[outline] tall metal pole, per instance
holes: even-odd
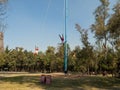
[[[65,5],[64,3],[65,7],[65,36],[64,49],[64,73],[67,74],[67,70],[68,72],[67,68],[68,70],[67,65],[68,60],[66,59],[68,59],[68,55],[67,44],[67,0],[65,0]]]

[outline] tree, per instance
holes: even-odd
[[[50,72],[50,71],[54,69],[55,55],[55,48],[51,46],[49,46],[48,49],[47,48],[45,55],[46,53],[45,63],[46,71]]]
[[[5,58],[5,53],[0,53],[0,70],[2,71],[4,68],[5,63],[5,59],[4,56]]]
[[[68,58],[68,70],[71,71],[77,71],[75,70],[76,66],[76,53],[74,49],[73,51],[69,51]],[[79,46],[78,45],[78,47],[79,47]]]
[[[59,71],[63,71],[63,67],[64,59],[64,48],[63,44],[60,44],[57,49],[56,54],[56,70]]]
[[[81,50],[80,46],[76,46],[74,50],[73,50],[71,54],[74,56],[71,58],[73,59],[75,63],[74,66],[74,70],[78,72],[85,72],[86,70],[85,66],[83,64],[81,54]],[[73,53],[74,54],[72,54],[72,53]]]
[[[83,61],[85,64],[86,68],[88,72],[89,75],[90,67],[94,66],[93,65],[93,48],[90,44],[88,40],[88,32],[87,31],[89,30],[81,29],[80,25],[76,24],[76,28],[78,32],[79,32],[81,36],[81,40],[83,45],[83,47],[80,54],[81,54],[81,57]]]
[[[106,23],[107,20],[109,16],[108,12],[109,8],[108,9],[109,3],[109,1],[107,0],[100,0],[101,4],[102,5],[98,6],[93,14],[95,15],[95,24],[92,24],[91,29],[94,34],[95,32],[95,36],[97,40],[97,42],[103,42],[103,45],[102,46],[104,47],[105,55],[105,60],[106,58],[107,50],[106,52],[107,47],[108,35],[108,28],[106,27],[108,27]]]
[[[101,40],[105,39],[105,44],[106,46],[107,38],[107,30],[108,32],[107,27],[106,23],[105,23],[109,15],[108,13],[109,7],[108,9],[109,3],[109,1],[107,0],[100,0],[101,4],[102,5],[98,6],[93,14],[95,15],[95,21],[96,21],[94,25],[93,23],[91,28],[94,33],[95,33],[95,37],[99,40]]]
[[[114,15],[113,13],[108,22],[108,29],[110,30],[109,33],[110,33],[109,36],[112,40],[111,42],[112,46],[114,44],[116,48],[116,49],[120,49],[120,1],[118,2],[117,3],[114,7],[113,9],[114,11]]]
[[[114,54],[118,55],[117,56],[117,62],[116,62],[117,66],[116,71],[117,73],[120,72],[119,67],[120,69],[120,53],[119,55],[120,51],[120,1],[118,1],[114,7],[113,10],[114,12],[110,18],[108,22],[108,24],[109,34],[110,32],[109,37],[111,40],[111,44],[113,48],[114,52]],[[115,60],[116,60],[116,58],[114,58]],[[120,78],[120,75],[119,76]]]

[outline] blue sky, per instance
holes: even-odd
[[[46,50],[48,46],[52,46],[57,47],[59,42],[61,42],[58,35],[60,34],[64,34],[64,0],[9,0],[8,7],[8,13],[7,23],[8,25],[6,30],[4,34],[4,41],[5,47],[8,46],[9,46],[10,49],[12,49],[16,47],[22,47],[27,50],[30,51],[34,51],[34,49],[35,45],[39,47],[40,51],[44,51]],[[68,0],[68,8],[67,27],[67,38],[68,44],[69,44],[71,49],[74,49],[75,46],[79,45],[81,46],[80,38],[80,34],[76,31],[75,26],[76,23],[80,24],[82,28],[88,29],[93,22],[94,24],[94,18],[93,13],[97,6],[101,5],[100,4],[99,0]],[[89,38],[90,42],[94,42],[94,40],[91,33],[89,31]],[[118,0],[110,0],[111,4],[110,7],[112,7],[114,3]]]

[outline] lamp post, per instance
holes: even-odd
[[[67,43],[67,0],[65,0],[65,5],[64,3],[65,7],[65,24],[64,22],[65,26],[65,36],[64,49],[64,73],[67,74],[68,68],[67,69],[68,56]]]

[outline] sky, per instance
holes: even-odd
[[[40,51],[44,51],[43,52],[47,49],[48,46],[54,46],[56,49],[58,46],[60,42],[61,44],[61,41],[58,35],[60,34],[64,34],[65,30],[64,20],[65,22],[64,13],[64,9],[65,11],[64,4],[64,0],[9,0],[7,8],[8,8],[7,13],[7,20],[6,18],[7,24],[8,24],[4,34],[4,45],[9,47],[9,49],[13,49],[17,47],[22,47],[26,50],[30,51],[34,51],[35,46],[38,46]],[[95,10],[100,4],[99,0],[68,0],[67,19],[67,41],[70,46],[71,49],[74,49],[76,45],[77,47],[79,44],[80,48],[82,45],[80,41],[80,36],[79,32],[76,31],[75,26],[76,23],[80,24],[81,27],[85,29],[89,29],[91,24],[95,23],[94,22],[94,17],[93,13]],[[92,35],[89,30],[89,39],[92,45],[94,42],[93,35]],[[115,4],[117,0],[109,0],[111,4],[110,3],[110,8],[112,8],[114,4]]]

